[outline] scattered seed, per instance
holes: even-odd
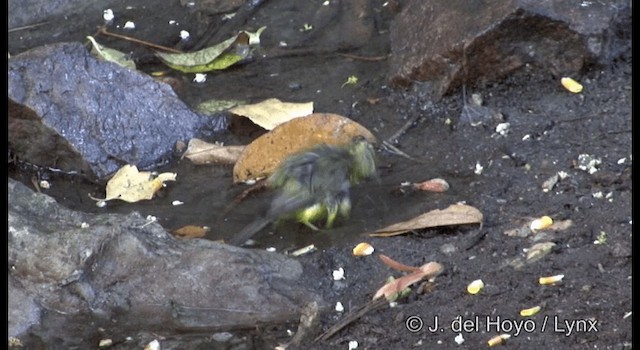
[[[366,256],[371,255],[374,251],[374,247],[368,243],[364,242],[357,244],[353,249],[353,255],[356,256]]]
[[[344,273],[346,272],[344,270],[341,266],[338,270],[334,270],[332,274],[333,275],[333,279],[336,280],[336,281],[345,279]]]
[[[542,230],[548,228],[552,225],[553,225],[553,220],[551,217],[547,216],[543,216],[540,218],[536,219],[532,221],[530,225],[530,229],[533,231]]]
[[[538,313],[541,309],[541,307],[540,306],[536,306],[531,308],[521,310],[520,313],[521,316],[526,317],[532,316]]]
[[[295,257],[310,253],[316,250],[316,248],[314,244],[311,244],[307,246],[296,250],[290,253],[290,255]]]
[[[193,81],[197,83],[204,83],[206,80],[206,74],[200,73],[196,73],[194,78]]]
[[[543,285],[547,285],[556,283],[561,281],[564,277],[563,273],[559,275],[544,277],[540,277],[539,280],[539,284]]]
[[[579,83],[573,79],[568,77],[563,77],[561,80],[561,84],[569,91],[573,93],[579,93],[583,90],[583,86]]]
[[[480,291],[484,286],[484,282],[480,279],[479,279],[472,281],[467,287],[467,292],[470,294],[474,295],[480,292]]]
[[[103,19],[107,22],[109,22],[113,20],[114,18],[115,17],[113,12],[112,9],[107,9],[103,11]]]
[[[499,345],[505,343],[503,342],[511,337],[509,334],[502,334],[492,338],[487,342],[490,347],[493,346]]]

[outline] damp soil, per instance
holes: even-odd
[[[585,86],[581,94],[567,92],[555,77],[539,67],[525,67],[500,81],[466,86],[466,94],[481,94],[485,106],[501,114],[502,120],[490,119],[475,127],[460,120],[464,104],[462,88],[436,101],[425,97],[418,84],[405,92],[388,87],[388,28],[391,15],[382,16],[369,43],[344,56],[344,50],[329,51],[308,47],[293,54],[269,54],[269,48],[281,53],[277,33],[264,32],[265,55],[223,72],[208,75],[206,83],[193,83],[193,76],[171,73],[166,77],[189,106],[211,98],[238,99],[254,102],[273,97],[295,102],[314,101],[315,111],[339,114],[354,119],[414,159],[409,159],[378,146],[380,180],[365,183],[353,189],[353,216],[332,230],[315,232],[296,224],[265,228],[256,238],[255,250],[274,247],[281,252],[315,243],[317,251],[297,258],[304,265],[307,278],[332,306],[339,301],[347,308],[343,314],[327,309],[320,315],[321,330],[327,330],[347,313],[365,304],[390,275],[401,276],[382,264],[376,255],[383,254],[407,265],[419,266],[433,260],[445,266],[444,272],[426,288],[417,288],[393,307],[386,306],[369,312],[325,341],[305,344],[308,349],[348,348],[349,341],[357,341],[363,349],[420,348],[483,348],[494,335],[509,333],[508,348],[589,349],[631,349],[632,259],[631,171],[632,154],[630,41],[628,52],[605,66],[588,66],[577,79]],[[210,226],[207,239],[225,239],[264,212],[269,202],[269,192],[254,192],[238,202],[233,202],[248,186],[232,184],[232,167],[215,165],[194,165],[177,154],[155,170],[177,172],[179,181],[170,184],[152,201],[133,203],[112,202],[100,209],[87,195],[103,196],[103,185],[80,178],[14,162],[9,164],[9,176],[30,185],[45,178],[52,187],[43,191],[71,209],[98,213],[135,211],[156,217],[169,232],[186,225]],[[366,232],[459,202],[479,208],[485,218],[482,225],[419,230],[394,237],[369,237]],[[9,50],[13,54],[50,42],[79,40],[96,31],[96,20],[52,23],[9,33]],[[167,18],[188,23],[190,14],[179,7],[166,6],[148,17],[145,11],[129,12],[146,41],[168,43]],[[288,330],[296,330],[296,321],[288,324],[255,327],[243,334],[248,348],[270,349],[289,340]],[[568,228],[521,237],[504,234],[543,215],[572,223]],[[230,128],[211,138],[231,144],[244,144],[263,132],[249,123],[229,117]],[[448,181],[451,189],[443,193],[401,191],[400,183],[421,181],[438,177]],[[114,46],[136,52],[148,72],[159,69],[147,53],[130,43],[104,38]],[[536,262],[526,262],[526,251],[540,241],[556,243],[551,252]],[[370,242],[376,249],[371,257],[353,258],[351,250],[360,241]],[[593,174],[580,168],[579,156],[584,154],[600,161]],[[477,296],[466,293],[468,282],[482,278],[486,286]],[[269,15],[258,12],[248,23],[272,28]],[[540,286],[538,277],[563,274],[565,279],[554,285]],[[548,191],[543,191],[543,183],[560,172],[567,174]],[[521,317],[520,310],[541,305],[541,312],[529,318]],[[343,267],[346,279],[333,282],[332,271]],[[342,86],[348,76],[358,76],[358,84]],[[499,123],[510,123],[505,134],[495,131]],[[454,339],[458,335],[465,341],[459,346]],[[193,341],[193,336],[184,339],[185,344]],[[382,2],[371,2],[380,9]]]

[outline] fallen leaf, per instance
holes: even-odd
[[[217,144],[212,144],[196,138],[190,140],[187,149],[183,155],[195,164],[209,164],[213,163],[228,164],[234,164],[246,146],[225,146]]]
[[[87,39],[91,42],[92,46],[91,53],[96,57],[103,60],[113,62],[123,67],[128,68],[135,70],[136,68],[135,62],[132,60],[129,54],[126,54],[117,50],[106,47],[100,44],[91,36],[87,36]]]
[[[413,183],[413,188],[417,190],[433,192],[444,192],[448,190],[451,186],[443,179],[439,178],[435,178],[429,180],[418,183]]]
[[[352,138],[359,135],[364,136],[370,143],[376,143],[376,138],[372,133],[361,125],[345,117],[334,114],[316,113],[308,116],[293,119],[278,126],[271,131],[262,135],[249,144],[242,153],[234,166],[233,177],[235,183],[268,176],[275,170],[282,160],[293,154],[323,143],[333,145],[345,144],[351,142]]]
[[[147,200],[152,199],[154,195],[163,185],[165,181],[175,181],[177,174],[173,173],[162,173],[154,177],[151,172],[139,172],[135,165],[125,165],[115,173],[113,177],[107,182],[106,189],[106,199],[90,198],[100,201],[106,201],[115,199],[119,199],[128,202],[136,202],[142,200]]]
[[[537,243],[532,246],[527,250],[526,259],[528,263],[534,262],[539,260],[551,252],[556,245],[556,243],[552,242],[540,242],[542,243]]]
[[[165,64],[173,69],[186,73],[204,73],[215,70],[223,70],[248,57],[251,51],[250,46],[259,43],[259,36],[266,27],[262,27],[256,33],[252,33],[244,31],[216,45],[198,51],[187,53],[166,53],[156,52],[156,54]]]
[[[414,272],[420,269],[419,267],[416,267],[405,265],[394,260],[385,255],[381,254],[380,253],[379,257],[382,262],[386,265],[395,270],[403,272]]]
[[[187,225],[173,231],[174,234],[182,238],[200,238],[205,237],[206,233],[210,230],[208,227],[197,226],[193,225]]]
[[[313,112],[313,102],[299,103],[293,103],[283,102],[275,98],[271,98],[255,104],[241,105],[229,109],[230,112],[248,118],[254,123],[262,127],[267,130],[272,130],[277,126],[292,119],[309,115]]]
[[[244,101],[240,100],[221,100],[211,99],[213,100],[208,100],[201,103],[196,106],[196,111],[201,114],[212,116],[218,113],[229,109],[245,103]]]
[[[387,283],[374,294],[373,301],[384,295],[389,301],[394,301],[407,288],[411,286],[411,285],[424,279],[429,279],[434,277],[441,273],[444,269],[441,264],[434,262],[430,262],[423,265],[413,272],[397,279],[395,279]]]
[[[469,224],[481,224],[483,219],[482,213],[474,207],[463,204],[454,204],[443,210],[438,209],[427,212],[409,220],[391,225],[371,233],[370,236],[377,236],[386,237],[398,235],[414,230],[433,227],[446,226]]]

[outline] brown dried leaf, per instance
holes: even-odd
[[[384,295],[389,300],[395,300],[400,293],[413,284],[422,280],[433,278],[442,272],[443,268],[441,264],[434,262],[430,262],[425,264],[410,274],[404,276],[387,283],[376,292],[373,298],[373,301]]]
[[[394,260],[385,255],[381,254],[380,253],[379,257],[382,262],[386,265],[395,270],[403,272],[414,272],[420,269],[421,268],[405,265]]]
[[[210,164],[214,163],[225,164],[234,164],[244,150],[245,146],[221,146],[223,145],[209,143],[196,138],[189,140],[189,144],[183,156],[191,160],[195,164]]]
[[[386,237],[398,235],[414,230],[442,226],[447,226],[469,224],[481,224],[483,219],[482,213],[474,207],[463,204],[454,204],[443,210],[438,209],[425,213],[406,221],[394,224],[378,230],[377,230],[369,236],[377,236]]]
[[[443,179],[439,178],[436,178],[418,183],[413,183],[412,185],[414,189],[423,191],[438,192],[444,192],[448,190],[451,186]]]
[[[293,154],[323,143],[332,145],[345,144],[351,141],[354,136],[363,135],[371,144],[376,142],[375,136],[368,130],[361,125],[345,117],[334,114],[317,113],[304,117],[296,118],[280,125],[269,132],[257,138],[245,148],[234,166],[233,173],[234,182],[238,182],[269,176],[283,159]]]

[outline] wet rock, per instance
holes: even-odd
[[[164,335],[193,331],[212,333],[236,327],[253,327],[256,323],[279,322],[298,319],[301,306],[314,301],[324,304],[316,294],[307,290],[311,283],[305,283],[301,265],[296,261],[279,254],[237,248],[205,240],[176,240],[155,223],[149,223],[137,213],[127,215],[113,214],[98,215],[75,212],[60,206],[51,197],[33,192],[20,183],[9,180],[8,240],[9,288],[9,334],[27,344],[57,344],[53,348],[95,348],[99,339],[133,336],[138,332],[160,332]]]
[[[94,59],[81,43],[61,43],[37,48],[13,57],[9,60],[8,86],[9,108],[9,147],[23,159],[42,166],[59,168],[65,171],[80,171],[102,178],[128,163],[143,168],[155,165],[172,150],[178,140],[186,140],[209,127],[209,120],[192,112],[176,95],[168,85],[156,81],[143,73],[123,68],[113,63]]]
[[[8,28],[15,28],[21,26],[38,24],[41,21],[49,20],[54,17],[67,15],[71,12],[85,11],[89,8],[93,8],[98,16],[101,15],[102,10],[118,3],[118,0],[89,1],[83,0],[8,0],[8,12],[12,14],[8,18]]]
[[[575,74],[590,63],[608,61],[618,51],[615,41],[626,32],[630,33],[631,27],[621,32],[617,23],[622,23],[630,19],[631,3],[624,0],[605,2],[569,2],[561,0],[546,0],[540,1],[518,0],[504,1],[500,0],[480,1],[456,0],[451,1],[409,0],[404,6],[391,28],[391,43],[393,52],[390,71],[391,82],[398,87],[408,87],[415,81],[422,82],[434,97],[440,97],[465,83],[494,81],[527,64],[533,65],[558,76]]]

